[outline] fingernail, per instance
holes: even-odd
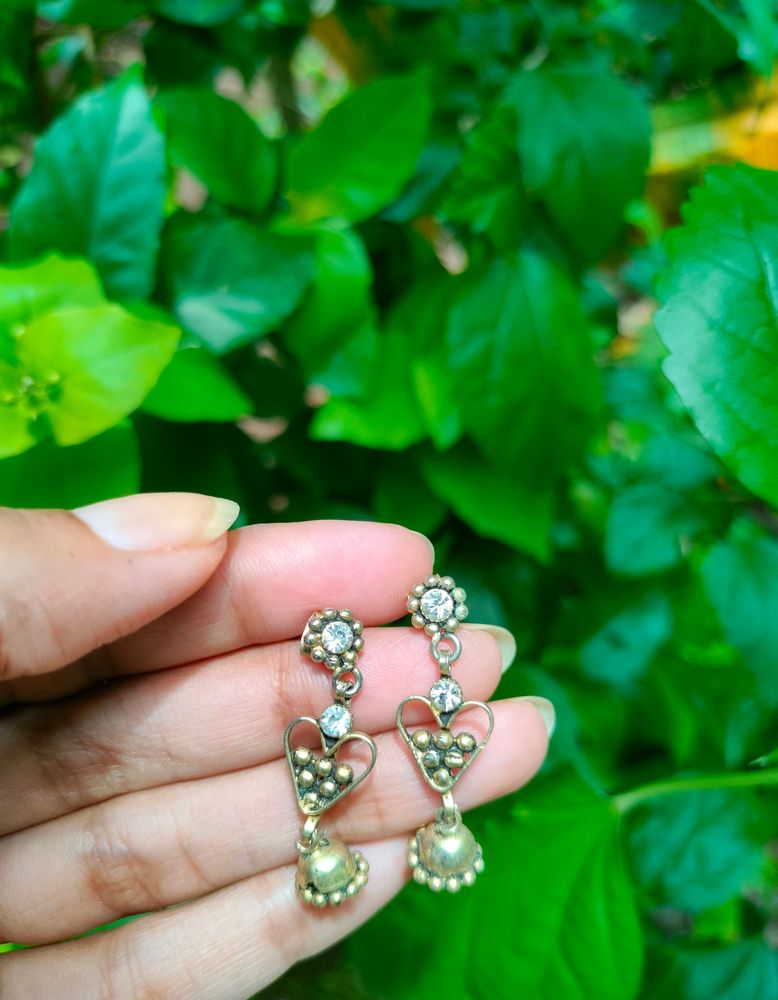
[[[517,647],[515,639],[511,632],[503,627],[489,624],[471,623],[467,623],[460,626],[461,629],[470,630],[478,629],[489,633],[494,639],[498,645],[501,657],[503,674],[509,668],[515,657]]]
[[[429,550],[434,564],[435,550],[434,545],[427,536],[417,531],[412,532],[417,535],[425,543]]]
[[[115,548],[132,551],[161,551],[201,545],[214,540],[225,532],[235,520],[239,512],[239,505],[231,500],[192,493],[150,493],[133,495],[92,504],[71,511],[97,535]]]
[[[555,709],[551,701],[543,697],[537,696],[522,696],[513,700],[524,702],[529,702],[535,707],[542,717],[546,727],[549,739],[553,735],[556,725],[556,714]]]

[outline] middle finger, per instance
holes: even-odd
[[[301,659],[296,641],[246,649],[199,663],[115,682],[96,692],[75,696],[57,704],[20,707],[9,712],[0,731],[0,759],[13,765],[0,771],[0,836],[123,793],[177,781],[203,777],[262,763],[282,755],[282,733],[290,720],[305,713],[317,716],[332,699],[330,672]],[[359,662],[366,681],[354,707],[357,727],[374,733],[391,727],[398,702],[413,690],[424,694],[437,675],[425,637],[410,628],[366,629],[366,646]],[[477,690],[489,694],[496,688],[503,662],[500,645],[511,655],[511,635],[503,629],[499,646],[491,632],[468,625],[469,634],[455,672],[465,691]]]
[[[243,771],[136,792],[0,839],[0,938],[34,944],[60,939],[123,915],[157,909],[201,895],[256,873],[294,861],[300,818],[284,760],[277,760]],[[377,735],[378,761],[374,772],[343,807],[326,816],[324,826],[350,843],[396,835],[429,820],[440,798],[424,784],[398,732]],[[488,749],[488,764],[479,756],[456,797],[464,810],[505,793],[528,781],[540,765],[547,746],[547,731],[538,710],[526,701],[514,699],[493,703],[495,727]],[[460,724],[480,736],[484,730],[468,712]]]

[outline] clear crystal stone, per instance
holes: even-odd
[[[322,638],[322,644],[328,653],[335,655],[342,653],[349,649],[353,641],[354,635],[352,628],[346,623],[340,620],[336,620],[327,624],[323,629],[321,634]]]
[[[437,709],[442,712],[450,712],[455,710],[463,703],[462,690],[457,682],[449,678],[442,678],[434,683],[430,691],[430,700]]]
[[[433,588],[426,591],[420,602],[420,608],[424,616],[430,621],[438,623],[445,621],[451,616],[454,608],[454,601],[450,594],[441,588]]]
[[[333,738],[339,738],[351,731],[353,721],[351,712],[344,705],[333,704],[324,710],[319,720],[319,724],[321,729],[324,734]]]

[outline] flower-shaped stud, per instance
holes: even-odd
[[[411,622],[414,627],[424,630],[428,635],[433,636],[441,632],[453,632],[468,615],[468,609],[465,603],[466,593],[464,589],[457,587],[452,577],[435,574],[426,579],[424,583],[416,585],[408,598],[407,608],[412,614]]]
[[[311,615],[305,627],[301,641],[301,652],[306,655],[334,670],[355,663],[359,652],[364,647],[363,630],[363,623],[355,619],[351,611],[343,609],[326,608]]]

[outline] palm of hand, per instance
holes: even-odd
[[[258,526],[188,538],[186,500],[177,495],[176,544],[161,545],[154,532],[132,553],[87,508],[81,520],[65,512],[1,512],[0,517],[1,702],[0,727],[0,939],[46,946],[0,957],[0,994],[32,1000],[50,995],[53,974],[61,997],[245,998],[278,976],[291,964],[337,941],[381,907],[405,883],[407,832],[430,818],[438,797],[420,780],[393,724],[398,702],[434,679],[424,637],[410,628],[368,629],[361,665],[366,681],[355,710],[359,728],[375,737],[379,760],[369,780],[328,815],[328,829],[368,855],[372,871],[367,889],[338,909],[313,910],[296,899],[293,886],[299,816],[283,754],[282,733],[294,716],[317,715],[331,699],[327,672],[300,660],[298,636],[310,611],[324,603],[354,608],[370,627],[402,616],[408,587],[431,572],[432,552],[423,537],[396,526],[340,522]],[[507,792],[531,778],[547,747],[544,723],[533,705],[514,700],[495,703],[495,734],[474,778],[460,786],[463,809]],[[494,635],[471,627],[456,674],[470,698],[487,699],[499,680],[502,657]],[[64,939],[124,915],[156,912],[106,933],[63,943]]]

